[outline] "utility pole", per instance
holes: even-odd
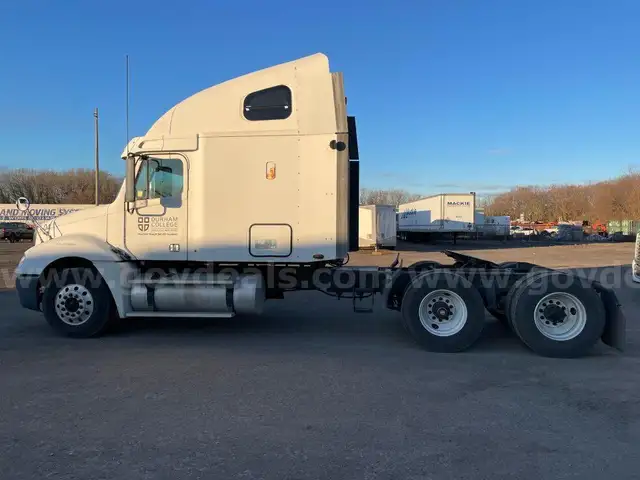
[[[99,185],[99,141],[98,118],[99,120],[98,112],[98,108],[95,108],[94,114],[95,134],[95,205],[98,206],[99,204],[99,194],[100,190]]]

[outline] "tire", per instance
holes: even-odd
[[[496,309],[488,309],[489,313],[496,319],[505,327],[510,329],[512,327],[510,327],[507,315],[503,312]]]
[[[516,334],[512,321],[514,314],[512,310],[513,304],[513,300],[526,283],[540,275],[547,273],[549,270],[536,270],[531,271],[517,280],[510,289],[506,297],[504,304],[504,314],[506,318],[506,325]]]
[[[418,261],[408,267],[409,270],[419,271],[423,271],[437,269],[442,267],[442,264],[434,261]]]
[[[524,344],[539,355],[556,358],[574,358],[586,356],[602,335],[605,327],[606,317],[604,306],[598,294],[584,279],[561,272],[544,272],[527,278],[519,287],[512,297],[510,308],[510,322],[514,331]]]
[[[88,338],[98,336],[106,330],[115,312],[115,306],[109,289],[104,280],[93,268],[70,268],[60,271],[56,271],[45,288],[43,295],[42,308],[46,321],[59,333],[76,338]]]
[[[468,349],[478,340],[484,327],[485,308],[479,292],[464,278],[456,274],[440,270],[420,274],[405,290],[401,309],[404,325],[417,343],[427,350],[435,352],[458,352]],[[440,316],[430,315],[429,305],[436,308],[442,307],[442,312],[447,314],[449,320],[441,320]]]
[[[9,238],[9,242],[11,243],[15,243],[16,241],[16,236],[14,234],[10,234],[8,238]]]
[[[529,271],[534,270],[541,271],[542,267],[538,265],[532,263],[526,262],[505,262],[498,264],[499,268],[504,269],[508,268],[511,269],[517,269],[522,270],[526,268]]]
[[[541,272],[533,272],[522,277],[516,281],[509,291],[504,302],[503,310],[492,309],[488,309],[491,315],[507,328],[513,331],[509,318],[509,314],[511,301],[515,292],[529,276]],[[526,263],[516,262],[503,262],[498,265],[500,269],[513,268],[517,268],[519,264],[531,266],[532,268],[536,265]]]

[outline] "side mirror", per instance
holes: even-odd
[[[25,197],[20,197],[16,202],[16,206],[18,210],[23,212],[28,210],[30,206],[30,201]]]
[[[125,202],[133,202],[136,200],[135,197],[135,158],[132,156],[128,156],[126,159],[126,167],[125,190]]]

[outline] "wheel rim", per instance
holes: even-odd
[[[440,289],[431,292],[424,297],[421,302],[419,308],[419,318],[422,325],[428,332],[436,336],[445,337],[451,336],[456,334],[465,326],[468,314],[466,304],[462,298],[454,292],[449,290]]]
[[[92,315],[94,308],[94,300],[91,294],[87,288],[81,285],[75,284],[63,286],[56,295],[55,302],[55,310],[58,317],[66,324],[73,326],[78,326],[84,324]]]
[[[538,302],[534,314],[534,318],[535,324],[539,331],[546,337],[556,341],[568,341],[578,336],[583,330],[586,324],[587,318],[586,308],[578,298],[571,294],[564,292],[556,292],[547,295]]]

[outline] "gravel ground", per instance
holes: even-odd
[[[39,314],[20,309],[13,291],[0,292],[0,468],[2,480],[44,478],[69,479],[338,479],[469,479],[635,479],[640,467],[640,330],[637,325],[640,296],[628,281],[628,267],[621,267],[625,281],[616,289],[628,318],[628,348],[623,354],[600,345],[589,358],[562,361],[538,357],[527,350],[495,321],[488,320],[482,339],[472,350],[458,354],[433,354],[419,349],[401,328],[397,315],[378,306],[372,315],[352,314],[350,301],[337,301],[315,293],[293,293],[284,301],[268,303],[265,316],[217,321],[139,320],[108,336],[90,340],[72,340],[54,335]],[[496,261],[509,260],[535,261],[551,267],[628,265],[633,248],[628,243],[576,247],[483,249],[480,256]],[[13,268],[23,246],[1,245],[2,268]],[[351,264],[389,264],[393,255],[353,254]],[[440,256],[428,251],[403,253],[404,262]]]

